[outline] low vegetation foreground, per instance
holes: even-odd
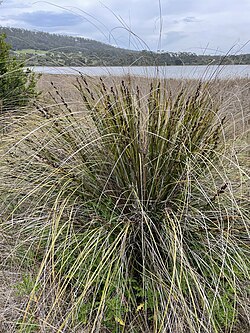
[[[39,78],[38,87],[42,94],[29,97],[29,105],[2,109],[1,120],[1,241],[0,332],[74,332],[189,333],[249,332],[250,301],[249,296],[250,253],[249,148],[249,79],[222,81],[214,79],[208,82],[167,80],[126,77],[87,78],[83,76],[46,76]]]

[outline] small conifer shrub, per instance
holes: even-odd
[[[35,74],[31,72],[31,70],[24,68],[25,64],[24,62],[18,61],[13,57],[11,56],[10,51],[11,46],[6,42],[6,35],[2,34],[0,37],[0,99],[1,103],[0,103],[2,111],[12,109],[18,107],[22,107],[27,105],[31,99],[37,96],[37,93],[35,88],[37,80]]]

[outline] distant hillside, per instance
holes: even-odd
[[[31,31],[23,29],[13,28],[0,27],[0,32],[6,33],[8,40],[12,45],[14,50],[32,49],[41,50],[47,51],[59,49],[64,52],[76,52],[85,50],[92,51],[100,50],[103,51],[111,51],[115,50],[119,52],[119,49],[107,44],[102,43],[97,41],[84,38],[68,36],[64,35],[56,34],[52,34],[44,32],[38,31]]]
[[[7,36],[7,42],[12,45],[13,54],[18,58],[25,60],[28,65],[65,66],[127,66],[134,65],[138,66],[155,65],[161,66],[164,65],[206,65],[211,63],[216,64],[250,64],[250,54],[223,57],[219,56],[197,55],[193,53],[181,53],[165,52],[157,53],[145,50],[141,51],[130,50],[119,48],[103,43],[97,41],[84,38],[53,34],[37,31],[31,31],[23,29],[0,27],[0,33],[5,33]]]

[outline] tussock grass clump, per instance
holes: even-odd
[[[247,316],[247,284],[249,280],[249,203],[240,190],[250,176],[227,154],[227,145],[223,138],[223,124],[226,118],[221,116],[219,107],[209,93],[207,84],[199,82],[191,87],[182,86],[176,94],[172,92],[166,81],[153,80],[143,91],[130,80],[124,80],[114,86],[108,86],[102,78],[97,86],[83,78],[77,79],[76,86],[83,98],[83,111],[74,113],[62,96],[56,92],[55,105],[44,108],[38,106],[33,114],[23,118],[15,127],[16,136],[9,135],[9,146],[4,155],[2,190],[5,209],[3,215],[9,217],[4,225],[7,233],[14,229],[18,234],[18,242],[15,246],[15,254],[22,250],[26,253],[22,264],[31,256],[39,265],[19,328],[23,333],[27,327],[40,325],[46,332],[74,332],[80,327],[89,332],[161,332],[231,332],[238,319]],[[242,184],[234,184],[233,178],[237,175]]]

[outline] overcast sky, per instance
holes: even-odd
[[[15,0],[2,0],[0,7],[0,25],[23,28],[90,38],[122,47],[133,49],[140,49],[161,50],[177,52],[179,51],[216,54],[223,53],[250,53],[250,0],[125,0],[54,0],[50,2],[43,1]]]

